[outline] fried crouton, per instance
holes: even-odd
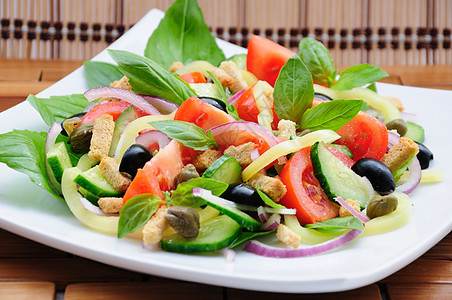
[[[232,87],[235,83],[236,81],[228,74],[222,69],[217,67],[215,67],[211,69],[211,73],[216,77],[223,87],[228,87],[228,88]]]
[[[351,199],[346,199],[348,200],[345,200],[347,204],[351,206],[355,211],[360,212],[360,207],[359,203]],[[343,217],[352,216],[352,215],[344,206],[340,206],[339,213],[339,217]]]
[[[106,156],[100,161],[99,168],[107,180],[116,190],[121,192],[125,192],[131,183],[131,179],[125,175],[119,172],[119,164],[116,159]]]
[[[204,151],[194,157],[193,162],[193,164],[196,168],[199,171],[207,169],[212,163],[222,156],[222,153],[219,151],[211,149]]]
[[[381,161],[388,166],[388,167],[393,173],[405,164],[411,157],[419,152],[418,146],[415,142],[408,138],[402,137],[382,158]]]
[[[184,68],[184,64],[183,63],[179,61],[174,61],[176,62],[173,62],[169,68],[169,70],[172,74],[173,73],[182,68],[183,66]]]
[[[291,136],[296,136],[296,123],[292,121],[283,119],[279,121],[278,126],[278,138],[282,138],[286,140],[289,140]]]
[[[168,207],[164,205],[159,208],[146,224],[144,226],[142,231],[143,235],[143,240],[146,245],[154,245],[158,243],[162,239],[164,231],[170,227],[169,223],[164,216],[167,215]]]
[[[119,88],[131,91],[132,90],[132,86],[129,83],[129,79],[125,76],[124,76],[119,80],[115,81],[110,84],[110,88],[111,87]]]
[[[271,177],[258,173],[254,174],[246,183],[247,184],[257,189],[257,188],[269,196],[273,201],[277,202],[284,196],[287,191],[286,187],[281,180],[277,178]]]
[[[248,89],[248,85],[244,78],[242,73],[239,68],[234,62],[230,61],[223,61],[220,65],[220,69],[224,70],[234,81],[234,83],[230,88],[230,89],[234,94],[244,89]]]
[[[280,224],[277,229],[276,236],[285,244],[294,248],[298,247],[301,241],[301,237],[288,227],[286,225]]]
[[[95,120],[94,125],[92,132],[92,136],[91,140],[90,149],[88,156],[92,159],[96,161],[100,161],[104,157],[108,156],[109,150],[111,145],[115,123],[112,116],[108,114],[104,114]]]
[[[105,213],[110,214],[119,213],[121,210],[123,206],[123,198],[117,197],[103,197],[98,200],[98,202],[99,208]]]
[[[226,154],[230,155],[235,158],[243,169],[253,162],[252,156],[252,152],[255,148],[255,144],[251,142],[250,142],[237,146],[231,146],[227,148],[224,152],[224,154]]]

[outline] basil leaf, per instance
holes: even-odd
[[[312,106],[314,95],[314,91],[312,77],[309,71],[298,56],[292,56],[281,69],[280,73],[276,81],[273,94],[275,111],[277,115],[280,119],[287,119],[293,121],[298,124],[302,115],[306,110],[307,108]]]
[[[192,61],[199,60],[205,60],[217,66],[221,61],[225,60],[224,54],[218,46],[207,25],[204,20],[202,12],[198,5],[196,0],[177,0],[166,10],[165,17],[160,21],[159,25],[148,40],[144,55],[157,62],[168,69],[174,61],[179,61],[185,64]]]
[[[124,206],[121,210],[118,225],[118,232],[117,234],[118,238],[121,238],[136,231],[139,227],[143,226],[157,210],[159,206],[162,201],[159,197],[153,194],[140,194],[128,200]]]
[[[330,87],[337,90],[348,90],[356,87],[360,87],[366,84],[375,82],[385,77],[390,76],[386,72],[377,66],[366,64],[362,64],[360,65],[356,65],[346,69],[340,73],[340,79]]]
[[[276,232],[276,230],[272,230],[272,231],[251,232],[245,231],[246,232],[241,232],[239,236],[236,239],[230,246],[229,244],[229,248],[233,248],[238,246],[244,242],[252,239],[256,237],[258,237],[268,235]]]
[[[226,109],[229,114],[234,117],[235,120],[240,120],[239,116],[238,118],[238,113],[236,107],[230,103],[228,98],[223,87],[215,75],[214,75],[209,71],[207,71],[207,73],[211,78],[217,88],[220,92],[222,99],[226,106]]]
[[[32,182],[49,192],[54,197],[64,202],[64,199],[57,193],[53,189],[48,180],[45,165],[45,152],[44,147],[47,133],[43,132],[37,132],[25,130],[15,130],[0,135],[0,162],[4,163],[9,167],[28,176]]]
[[[352,216],[348,216],[350,217],[336,218],[332,219],[321,222],[314,223],[312,224],[308,224],[304,225],[304,227],[314,229],[323,229],[321,230],[329,229],[327,230],[336,229],[354,229],[363,230],[364,226],[362,222],[357,218]]]
[[[86,61],[83,63],[85,75],[88,82],[89,88],[104,87],[108,87],[113,81],[121,79],[123,75],[115,65],[109,63],[92,61]]]
[[[337,71],[334,64],[333,60],[327,48],[320,42],[312,38],[304,38],[300,41],[299,48],[299,56],[310,72],[312,76],[314,82],[325,85],[331,86],[334,82]]]
[[[141,94],[151,95],[165,99],[179,105],[191,96],[196,96],[196,94],[189,86],[189,85],[160,65],[154,61],[150,59],[130,52],[118,50],[108,50],[109,54],[116,62],[120,71],[129,78],[129,82],[133,88],[134,92]]]
[[[375,82],[367,86],[367,88],[376,93],[377,93],[377,90]]]
[[[274,208],[282,209],[286,209],[286,207],[280,204],[278,204],[275,202],[263,192],[258,188],[256,188],[256,190],[259,195],[263,201],[266,205],[271,207]]]
[[[158,121],[150,122],[149,124],[154,127],[158,130],[164,133],[170,138],[175,140],[181,143],[185,146],[197,150],[201,150],[201,151],[210,149],[213,147],[218,147],[218,145],[215,141],[210,131],[208,135],[205,130],[198,126],[192,123],[183,121],[168,120],[166,121]]]
[[[301,125],[302,129],[309,129],[313,130],[328,129],[336,131],[356,116],[361,109],[363,101],[361,100],[333,100],[335,101],[324,102],[306,111],[301,120]]]
[[[61,122],[65,119],[77,113],[82,112],[85,107],[90,103],[82,94],[76,94],[64,96],[52,96],[49,98],[38,98],[30,93],[26,100],[40,113],[41,117],[48,126],[50,126],[55,122]]]
[[[201,178],[193,178],[188,181],[180,183],[177,187],[172,193],[169,204],[177,206],[182,205],[196,208],[204,204],[204,201],[201,200],[193,195],[193,188],[202,188],[211,191],[213,195],[220,196],[228,188],[228,184],[213,179],[200,177]]]

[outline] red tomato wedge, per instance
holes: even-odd
[[[247,70],[254,74],[258,79],[267,81],[270,85],[274,86],[276,80],[282,67],[287,61],[290,58],[297,54],[290,50],[268,39],[254,34],[250,39],[248,44],[247,65]]]
[[[302,149],[292,156],[281,171],[280,178],[287,188],[287,192],[279,203],[289,208],[295,208],[297,218],[302,225],[309,224],[326,220],[336,217],[339,211],[339,206],[329,200],[320,186],[320,184],[314,175],[313,169],[310,157],[310,146]],[[335,149],[328,148],[331,152],[349,167],[353,165],[354,161]]]
[[[192,123],[206,130],[210,129],[213,127],[224,124],[230,122],[235,121],[233,117],[221,110],[215,107],[210,104],[200,100],[196,97],[190,97],[182,103],[175,113],[174,120],[184,121]]]
[[[133,105],[125,101],[110,101],[112,102],[107,102],[95,107],[89,111],[82,117],[81,122],[82,123],[94,122],[97,118],[104,114],[108,114],[112,116],[115,121],[124,110]],[[149,115],[138,108],[135,108],[138,114],[138,118],[147,115]]]
[[[137,195],[146,193],[150,193],[159,196],[164,201],[164,197],[156,177],[152,173],[148,168],[148,170],[138,169],[135,177],[129,186],[123,198],[123,204],[125,204],[128,200]]]
[[[181,79],[187,83],[207,83],[207,81],[204,75],[200,72],[191,72],[189,73],[183,74],[179,76]]]
[[[354,156],[353,160],[356,161],[364,157],[374,158],[375,159],[380,160],[386,152],[388,144],[388,132],[386,127],[383,122],[363,112],[359,112],[354,118],[338,130],[337,133],[342,137],[334,143],[344,145],[350,148],[350,150]]]

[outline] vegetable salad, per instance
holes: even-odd
[[[143,56],[116,49],[107,51],[117,64],[89,61],[83,64],[90,89],[82,94],[41,98],[31,95],[27,99],[50,127],[48,133],[18,130],[0,135],[0,161],[29,176],[32,181],[45,189],[55,198],[65,202],[78,220],[92,229],[125,238],[141,239],[145,248],[156,245],[162,250],[181,253],[199,253],[239,248],[258,255],[288,258],[317,254],[335,249],[362,235],[378,234],[393,230],[408,223],[411,213],[410,193],[430,174],[429,182],[442,180],[440,174],[426,172],[433,155],[424,144],[424,128],[409,119],[400,100],[377,94],[375,82],[389,75],[379,67],[365,64],[350,67],[339,73],[327,49],[319,41],[303,37],[298,54],[258,35],[250,38],[247,54],[226,58],[212,36],[195,0],[177,0],[167,11],[159,26],[150,36]],[[17,144],[30,150],[26,163],[17,153]]]

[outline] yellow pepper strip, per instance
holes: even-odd
[[[320,232],[316,230],[302,227],[298,221],[295,215],[285,215],[284,217],[285,225],[289,227],[293,231],[301,237],[301,242],[307,244],[317,244],[322,243],[343,234],[345,231],[340,231],[332,233],[328,233]]]
[[[443,180],[444,176],[444,171],[441,169],[433,169],[429,170],[422,170],[421,181],[421,183],[431,183],[440,182]]]

